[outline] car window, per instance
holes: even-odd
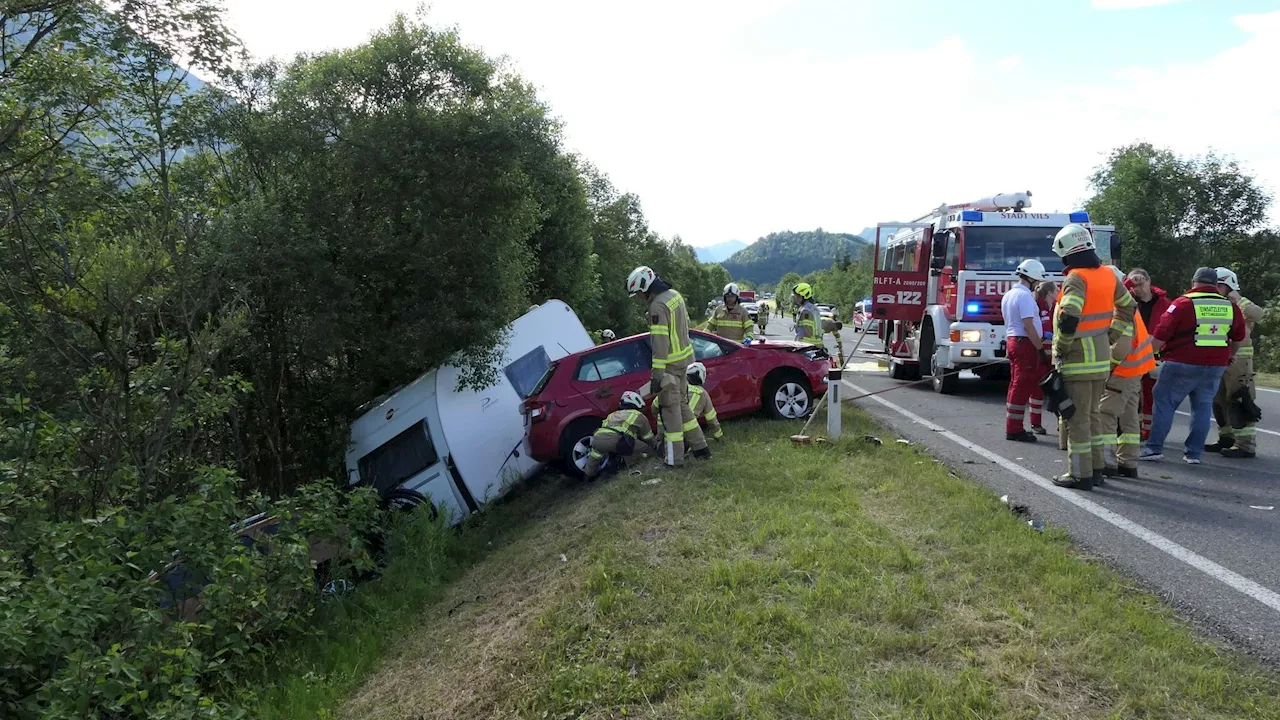
[[[721,357],[728,354],[724,346],[717,342],[708,338],[698,335],[691,334],[690,341],[693,346],[696,360],[701,361],[713,358]]]
[[[651,364],[651,353],[648,343],[640,340],[609,347],[586,355],[580,359],[575,378],[581,382],[593,382],[606,380],[628,374],[646,370]]]

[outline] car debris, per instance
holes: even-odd
[[[1265,506],[1251,505],[1251,509],[1270,511],[1274,510],[1276,508],[1273,506]]]

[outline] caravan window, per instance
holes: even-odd
[[[640,340],[613,345],[587,355],[580,360],[575,376],[577,381],[584,382],[602,381],[628,374],[645,371],[651,366],[651,351],[647,342]]]
[[[539,346],[510,364],[504,369],[504,373],[518,395],[522,400],[530,396],[545,373],[550,363],[550,359],[543,345]]]
[[[437,463],[439,459],[425,420],[413,425],[383,445],[362,457],[358,464],[362,481],[366,485],[375,488],[380,494],[384,494],[398,485]]]

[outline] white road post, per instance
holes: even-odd
[[[839,440],[841,433],[842,409],[840,399],[840,395],[842,380],[842,368],[833,368],[828,371],[827,404],[827,438],[832,441]]]

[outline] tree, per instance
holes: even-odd
[[[1236,239],[1249,234],[1263,223],[1271,198],[1237,163],[1212,154],[1185,158],[1143,142],[1116,149],[1105,164],[1096,169],[1090,180],[1094,193],[1085,205],[1095,223],[1115,225],[1122,238],[1124,265],[1145,267],[1159,285],[1174,289],[1184,288],[1198,265],[1220,265],[1220,256]]]

